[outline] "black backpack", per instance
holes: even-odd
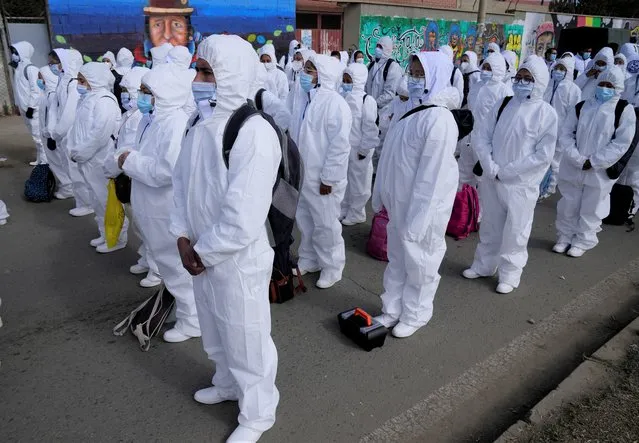
[[[262,97],[266,89],[262,88],[257,91],[257,92],[255,96],[255,100],[254,102],[255,106],[258,111],[263,111],[263,106]]]
[[[606,169],[606,173],[610,179],[614,180],[618,179],[630,160],[639,142],[639,108],[633,108],[637,117],[635,133],[627,151],[626,152],[617,163]],[[616,136],[616,131],[619,127],[622,114],[629,103],[625,100],[622,99],[618,101],[615,109],[614,132],[612,138],[613,140]],[[578,120],[585,101],[582,101],[575,106],[575,109]]]
[[[383,78],[384,82],[387,80],[388,72],[392,63],[396,62],[395,61],[394,59],[390,58],[386,63],[383,70]],[[370,72],[374,66],[375,62],[371,62],[368,66],[368,71]]]
[[[274,259],[273,270],[270,287],[270,302],[282,303],[292,298],[297,292],[306,290],[298,269],[297,274],[299,281],[298,286],[294,286],[292,269],[297,269],[297,264],[289,250],[293,242],[293,231],[295,223],[295,216],[303,180],[304,169],[301,157],[297,146],[290,136],[279,128],[271,116],[257,109],[253,103],[249,101],[234,112],[229,119],[223,132],[223,159],[228,169],[231,150],[243,125],[249,118],[258,115],[265,119],[275,131],[278,136],[282,154],[282,158],[273,192],[272,202],[268,215],[268,219],[274,242]]]
[[[450,110],[454,118],[458,128],[458,141],[464,138],[473,131],[474,119],[470,110],[454,109],[456,110]],[[409,111],[400,118],[400,121],[420,111],[439,106],[433,105],[421,105]]]
[[[454,86],[454,83],[455,75],[458,70],[459,69],[455,66],[454,66],[450,79],[450,85],[453,86]]]
[[[160,290],[145,301],[128,315],[123,321],[114,327],[113,334],[117,336],[123,336],[126,332],[128,328],[138,340],[142,351],[148,351],[150,347],[151,338],[158,335],[167,318],[171,312],[175,304],[175,300],[171,293],[163,285]]]
[[[635,202],[633,202],[634,194],[632,187],[615,183],[610,194],[610,214],[603,220],[603,224],[620,226],[625,224],[629,226],[629,231],[634,230],[634,224],[631,215]]]
[[[34,166],[29,178],[25,183],[24,192],[25,199],[31,202],[49,202],[53,199],[56,186],[56,182],[55,177],[50,169],[48,164],[42,164]]]
[[[508,97],[505,97],[498,111],[496,121],[496,125],[499,120],[505,108],[511,100],[514,97],[510,96],[506,96]],[[477,161],[477,162],[473,168],[473,172],[475,176],[481,177],[483,174],[483,169],[479,161]]]

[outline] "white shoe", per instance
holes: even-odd
[[[1,219],[0,222],[0,226],[6,225],[7,223],[7,219]]]
[[[212,387],[206,388],[199,390],[194,394],[194,398],[198,403],[210,405],[216,404],[227,401],[237,401],[238,397],[236,394],[225,392],[220,391],[217,387],[213,386]]]
[[[326,277],[321,274],[319,279],[316,284],[317,287],[321,289],[327,289],[332,287],[341,280],[341,278],[333,279]]]
[[[387,328],[390,329],[396,326],[399,322],[400,321],[396,318],[395,318],[388,314],[382,314],[382,315],[374,317],[374,320],[381,324]]]
[[[467,279],[477,279],[482,277],[482,276],[470,268],[469,268],[465,270],[464,270],[462,274],[463,277]]]
[[[365,218],[364,220],[353,220],[345,218],[341,221],[342,225],[347,226],[353,226],[359,224],[365,223],[366,222]]]
[[[94,213],[94,210],[90,208],[86,207],[82,207],[80,208],[74,208],[69,211],[69,214],[74,217],[80,217],[92,214]]]
[[[419,328],[419,327],[410,326],[404,323],[399,322],[392,330],[392,335],[397,338],[405,338],[409,337],[415,333]]]
[[[59,192],[56,192],[54,195],[55,198],[59,200],[65,200],[70,198],[74,196],[72,195],[73,194],[69,195]]]
[[[508,294],[514,291],[515,288],[512,286],[508,284],[503,283],[499,283],[495,291],[501,294]]]
[[[148,272],[149,271],[149,267],[140,265],[141,264],[136,264],[134,265],[129,268],[131,274],[136,275],[140,275]]]
[[[103,254],[114,252],[125,248],[127,244],[126,240],[123,242],[118,242],[114,247],[110,248],[107,247],[106,243],[99,245],[96,249],[97,252]]]
[[[140,286],[144,288],[152,288],[158,286],[162,283],[162,279],[153,272],[149,271],[146,277],[139,282]]]
[[[39,165],[39,161],[35,160],[37,161],[33,161],[29,163],[30,166],[34,166]]]
[[[105,243],[107,241],[101,236],[99,237],[94,239],[90,241],[90,246],[95,248]]]
[[[245,426],[239,425],[226,441],[228,443],[257,443],[263,433],[264,432],[254,430]]]
[[[555,244],[552,250],[554,252],[559,254],[563,254],[567,252],[570,247],[570,245],[566,243],[559,243]]]
[[[308,274],[320,272],[321,270],[321,268],[317,267],[318,268],[306,269],[300,268],[300,275],[303,276]],[[295,275],[297,275],[297,271],[295,268],[293,271],[294,276]]]
[[[569,250],[568,249],[567,255],[574,258],[578,258],[583,256],[586,252],[585,250],[577,247],[572,246]]]
[[[163,334],[163,338],[165,342],[170,343],[178,343],[186,341],[194,337],[192,337],[182,333],[182,332],[175,328],[173,328],[168,330]]]

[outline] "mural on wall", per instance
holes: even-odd
[[[389,36],[393,39],[395,48],[392,57],[403,66],[407,64],[411,53],[422,51],[433,51],[444,45],[449,45],[453,48],[457,61],[468,50],[474,50],[481,58],[486,46],[481,38],[477,38],[476,22],[460,21],[434,20],[423,18],[411,18],[376,16],[362,16],[360,22],[360,35],[359,48],[372,59],[377,40],[384,36]],[[484,35],[486,43],[495,42],[515,52],[520,56],[523,26],[518,24],[507,25],[487,24],[486,31]]]
[[[279,51],[288,52],[288,41],[294,38],[295,10],[295,0],[265,0],[248,5],[243,0],[110,0],[106,2],[97,2],[93,0],[48,0],[49,5],[53,47],[75,48],[85,56],[85,61],[95,60],[108,50],[115,52],[122,47],[127,47],[134,52],[137,63],[144,64],[151,48],[166,42],[186,46],[194,54],[197,45],[204,37],[214,33],[239,34],[257,47],[269,42],[273,43]]]
[[[522,52],[524,57],[529,54],[535,54],[543,56],[547,48],[554,47],[558,44],[561,31],[565,29],[584,27],[609,28],[627,29],[631,30],[631,37],[633,32],[639,33],[639,20],[633,20],[604,17],[575,16],[558,14],[526,13],[524,28],[524,45]]]

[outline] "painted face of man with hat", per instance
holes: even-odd
[[[189,46],[193,39],[190,23],[190,17],[193,12],[193,8],[189,7],[188,0],[149,0],[149,6],[144,8],[144,13],[147,17],[148,29],[148,38],[152,47],[160,46],[165,43],[169,43],[175,46]]]

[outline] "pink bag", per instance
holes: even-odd
[[[378,260],[383,261],[388,261],[387,248],[387,230],[386,230],[389,219],[386,209],[382,207],[382,210],[376,214],[373,218],[371,230],[367,244],[367,251],[369,255]]]
[[[468,184],[464,184],[461,191],[456,194],[451,218],[447,227],[447,235],[454,237],[457,241],[468,237],[470,233],[478,231],[479,227],[478,219],[480,210],[478,194],[476,189]]]

